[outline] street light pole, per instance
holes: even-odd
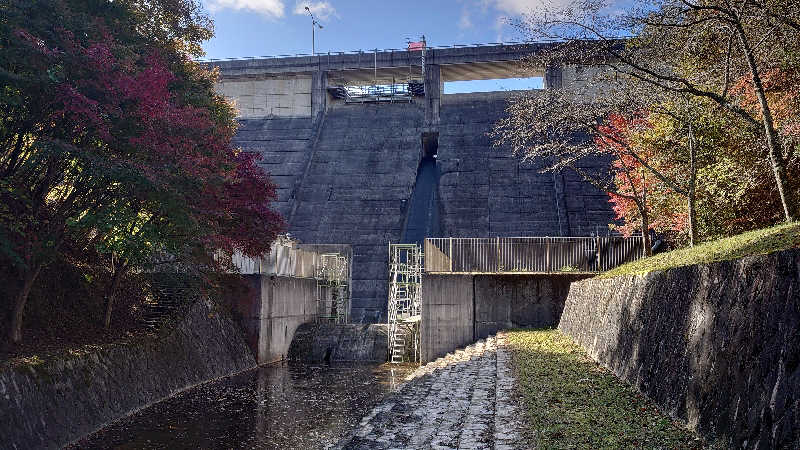
[[[314,56],[316,52],[315,51],[315,28],[317,27],[320,29],[324,28],[323,27],[312,14],[308,6],[306,6],[305,9],[312,19],[312,56]]]

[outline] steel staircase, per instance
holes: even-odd
[[[408,359],[412,361],[419,361],[419,328],[423,254],[421,248],[415,244],[390,244],[389,248],[390,258],[390,283],[388,309],[388,318],[389,362],[394,363],[404,362],[409,349],[407,344],[411,344],[412,355]]]

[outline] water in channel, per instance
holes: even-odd
[[[441,231],[437,195],[439,179],[439,168],[434,157],[426,157],[421,161],[411,199],[406,226],[402,238],[402,243],[415,243],[423,247],[425,237],[441,237]]]
[[[197,448],[317,449],[332,445],[353,430],[363,416],[403,379],[412,369],[360,364],[306,365],[291,363],[287,365],[265,366],[193,388],[117,422],[73,446],[77,448],[156,449]]]

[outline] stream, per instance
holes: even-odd
[[[413,368],[383,365],[349,364],[315,365],[287,363],[280,365],[265,366],[195,387],[116,422],[72,446],[83,449],[135,449],[198,448],[317,449],[332,445],[345,436],[358,424],[362,416],[380,401],[386,393],[394,389]]]

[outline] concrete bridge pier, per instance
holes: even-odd
[[[441,73],[440,66],[435,64],[431,64],[425,66],[424,90],[425,88],[425,112],[424,131],[430,133],[438,133],[439,130],[441,97],[443,89],[443,82],[441,78]]]
[[[327,91],[328,85],[328,71],[320,70],[312,73],[311,88],[311,113],[312,119],[315,125],[320,123],[323,119],[327,108],[329,95]]]

